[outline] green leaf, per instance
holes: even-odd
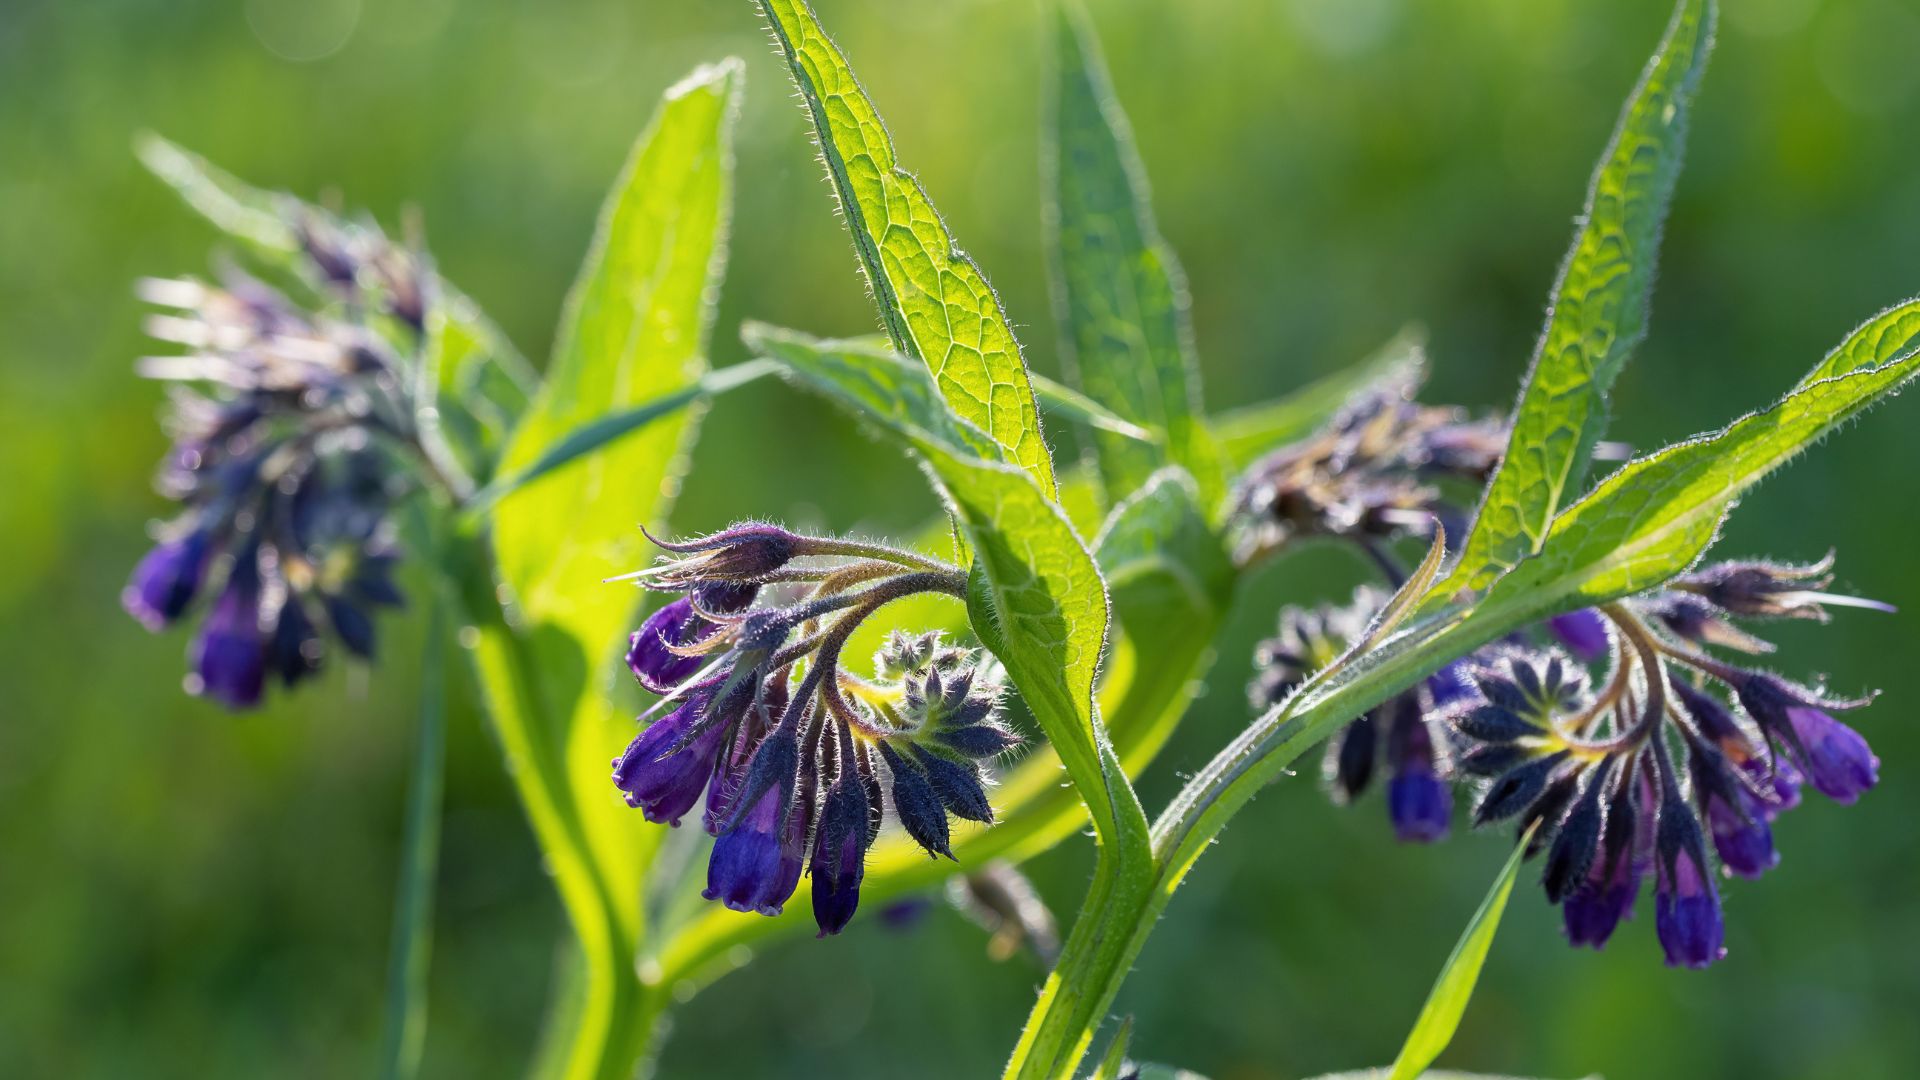
[[[1208,525],[1195,481],[1176,465],[1153,474],[1132,497],[1114,509],[1095,544],[1096,558],[1111,591],[1118,616],[1131,642],[1153,657],[1177,635],[1188,635],[1222,620],[1231,601],[1236,571],[1220,537]]]
[[[758,379],[777,370],[773,365],[762,362],[748,362],[704,374],[695,382],[645,402],[592,419],[558,439],[529,464],[510,475],[501,476],[467,500],[461,509],[470,518],[477,518],[507,496],[593,454],[657,420],[672,417],[685,408]]]
[[[1169,461],[1184,466],[1203,488],[1203,505],[1218,505],[1225,484],[1218,451],[1198,417],[1202,410],[1185,280],[1174,253],[1160,237],[1150,209],[1146,179],[1125,117],[1110,84],[1092,27],[1074,0],[1059,4],[1055,34],[1055,73],[1043,159],[1049,203],[1046,215],[1057,318],[1062,328],[1063,357],[1090,397],[1155,433],[1157,446],[1099,433],[1094,440],[1109,499],[1119,501]]]
[[[525,407],[539,376],[474,302],[442,278],[438,296],[429,296],[424,368],[439,390],[435,416],[424,418],[446,428],[463,452],[463,467],[484,475],[490,457]],[[295,224],[308,218],[337,222],[335,213],[289,195],[255,188],[163,137],[148,133],[136,139],[136,152],[150,172],[174,189],[188,206],[271,265],[286,265],[302,250]]]
[[[1465,1011],[1505,909],[1533,830],[1531,826],[1513,849],[1502,870],[1448,958],[1390,1072],[1388,1080],[1415,1080],[1444,1051],[1454,1034]]]
[[[1550,312],[1517,405],[1507,451],[1490,484],[1454,572],[1436,588],[1439,594],[1481,589],[1540,548],[1558,511],[1578,493],[1590,456],[1605,427],[1607,392],[1644,333],[1662,226],[1680,168],[1690,103],[1709,54],[1716,8],[1712,0],[1680,0],[1664,38],[1628,102],[1592,180],[1579,230],[1552,292]]]
[[[1133,1019],[1130,1015],[1124,1019],[1113,1037],[1105,1054],[1088,1080],[1120,1080],[1126,1064],[1126,1054],[1132,1033]]]
[[[644,826],[606,787],[606,762],[632,735],[631,719],[612,708],[615,648],[635,608],[633,589],[599,583],[612,572],[632,568],[644,555],[637,526],[659,521],[673,492],[693,417],[681,412],[547,479],[496,508],[492,541],[502,583],[470,542],[452,567],[471,628],[474,664],[516,789],[578,940],[579,973],[553,1017],[568,1028],[546,1040],[541,1062],[570,1077],[630,1077],[660,1005],[645,994],[634,963],[644,935],[641,878],[661,832]],[[722,268],[731,183],[730,139],[742,67],[731,60],[700,69],[667,93],[609,196],[585,264],[568,300],[548,378],[504,454],[503,471],[511,477],[534,467],[558,440],[603,414],[681,390],[699,380]]]
[[[752,323],[742,330],[751,349],[788,366],[801,381],[906,441],[925,462],[975,552],[970,616],[976,633],[1002,661],[1107,836],[1120,824],[1144,826],[1144,817],[1124,776],[1114,776],[1093,709],[1093,680],[1105,640],[1108,611],[1105,588],[1091,554],[1038,480],[1018,467],[982,454],[991,445],[981,432],[943,408],[927,375],[876,353]]]
[[[978,267],[957,246],[924,190],[897,162],[892,142],[875,108],[858,83],[843,55],[826,35],[804,0],[762,0],[762,7],[815,127],[822,155],[887,334],[899,352],[923,360],[953,413],[986,433],[1004,450],[1004,457],[1031,472],[1045,495],[1054,494],[1053,472],[1028,375],[1007,316]]]
[[[1882,311],[1859,326],[1796,385],[1796,390],[1821,380],[1884,364],[1920,344],[1920,298],[1914,298]]]
[[[1271,450],[1302,440],[1328,423],[1350,399],[1370,387],[1389,380],[1415,381],[1424,365],[1425,331],[1419,326],[1408,326],[1366,359],[1316,381],[1278,400],[1237,409],[1214,417],[1209,424],[1229,466],[1238,471]]]
[[[669,91],[612,188],[583,268],[570,293],[546,380],[503,454],[500,471],[509,477],[535,469],[557,441],[608,414],[699,385],[723,265],[731,183],[730,133],[739,97],[742,65],[733,60],[702,68]],[[557,728],[547,734],[611,894],[636,898],[644,854],[657,837],[605,790],[606,759],[632,736],[630,717],[613,713],[607,695],[611,662],[637,605],[634,589],[598,582],[642,563],[646,548],[638,526],[661,524],[693,431],[691,413],[657,420],[564,472],[554,473],[495,508],[494,535],[500,569],[534,649],[558,654],[545,706]],[[638,918],[637,903],[617,913],[629,931]]]
[[[1920,370],[1920,349],[1912,349],[1894,360],[1800,386],[1772,407],[1745,417],[1717,433],[1684,442],[1628,463],[1557,519],[1540,554],[1498,582],[1475,614],[1482,618],[1514,608],[1539,611],[1600,603],[1649,588],[1686,569],[1711,545],[1726,514],[1744,492],[1838,426],[1909,382]]]
[[[1030,375],[1030,381],[1044,412],[1065,417],[1120,440],[1140,445],[1150,445],[1158,440],[1153,432],[1120,416],[1079,391],[1037,375]]]

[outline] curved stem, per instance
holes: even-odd
[[[1479,617],[1472,613],[1442,616],[1400,631],[1329,679],[1310,684],[1240,734],[1183,788],[1152,828],[1153,869],[1144,880],[1110,884],[1098,877],[1062,952],[1056,971],[1034,1008],[1006,1076],[1032,1079],[1071,1076],[1102,1018],[1180,881],[1225,825],[1265,786],[1284,775],[1293,762],[1339,727],[1446,664],[1540,616],[1505,610]]]

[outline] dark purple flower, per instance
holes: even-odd
[[[127,612],[150,629],[159,630],[180,617],[194,598],[203,577],[209,546],[206,534],[197,529],[180,538],[159,543],[140,561],[122,595],[122,603]]]
[[[191,661],[198,680],[198,692],[236,710],[257,706],[261,699],[266,671],[266,643],[260,625],[260,597],[257,577],[242,561],[236,568],[225,588],[215,601],[192,646]]]
[[[710,722],[702,732],[695,729],[706,716],[711,695],[696,691],[676,710],[647,727],[613,763],[614,784],[625,793],[628,805],[641,809],[648,820],[677,826],[681,818],[696,804],[708,786],[726,730],[723,724]]]
[[[1876,784],[1879,761],[1864,738],[1856,731],[1819,708],[1797,705],[1785,708],[1786,719],[1802,752],[1799,765],[1815,788],[1836,802],[1850,804]]]
[[[1741,787],[1735,787],[1732,799],[1720,790],[1709,790],[1704,797],[1704,817],[1716,851],[1725,867],[1734,874],[1754,880],[1778,864],[1779,856],[1773,842],[1767,805]]]
[[[788,788],[769,787],[732,827],[717,838],[708,863],[708,884],[702,895],[709,900],[719,900],[735,911],[777,915],[797,886],[801,868],[800,855],[788,851],[791,829],[786,819],[800,815],[789,812],[787,804]]]
[[[1386,748],[1391,770],[1387,794],[1389,817],[1400,841],[1427,843],[1444,839],[1449,830],[1452,804],[1450,789],[1437,776],[1437,759],[1429,722],[1422,716],[1418,696],[1405,693],[1387,704],[1391,715]]]
[[[809,866],[813,909],[820,936],[839,933],[850,921],[858,906],[866,850],[870,841],[869,820],[870,808],[864,784],[848,770],[826,793]]]
[[[1719,898],[1706,868],[1706,858],[1698,826],[1690,810],[1679,800],[1677,789],[1670,786],[1659,813],[1656,900],[1656,929],[1669,966],[1705,968],[1725,955],[1723,918]]]
[[[1849,805],[1877,782],[1878,760],[1864,738],[1855,730],[1831,717],[1827,707],[1852,707],[1859,702],[1828,703],[1816,694],[1768,674],[1745,672],[1734,687],[1741,703],[1763,730],[1780,742],[1813,787],[1837,802]]]
[[[1570,944],[1575,947],[1602,948],[1621,921],[1630,918],[1641,883],[1641,873],[1636,860],[1624,850],[1617,855],[1596,860],[1589,869],[1584,885],[1566,897],[1562,904],[1564,929]]]
[[[1611,641],[1606,621],[1597,610],[1586,608],[1551,617],[1547,623],[1550,633],[1580,661],[1590,663],[1608,654]]]
[[[683,597],[662,607],[647,619],[631,636],[626,661],[633,674],[645,688],[655,693],[669,693],[698,672],[707,659],[703,656],[679,654],[668,646],[684,648],[696,645],[718,631],[720,626],[694,612],[691,597]]]

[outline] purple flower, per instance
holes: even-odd
[[[1812,691],[1765,673],[1742,673],[1734,687],[1741,704],[1766,733],[1778,741],[1816,789],[1837,802],[1849,805],[1877,782],[1878,760],[1864,738],[1856,731],[1833,718],[1826,708],[1850,708],[1865,702],[1828,702]]]
[[[1621,921],[1630,918],[1641,883],[1641,873],[1634,859],[1624,851],[1614,857],[1596,860],[1589,869],[1586,882],[1563,901],[1563,924],[1569,943],[1575,947],[1602,948]]]
[[[708,866],[708,884],[702,896],[709,900],[719,900],[732,910],[777,916],[797,886],[802,864],[798,852],[788,852],[786,818],[799,815],[786,813],[785,790],[770,787],[732,829],[722,834],[715,842]]]
[[[297,597],[289,596],[279,612],[269,647],[269,666],[288,688],[318,672],[321,664],[322,644],[317,631]]]
[[[1611,641],[1606,621],[1595,609],[1586,608],[1552,617],[1546,622],[1550,633],[1576,657],[1583,662],[1590,663],[1605,656],[1609,652]]]
[[[1679,802],[1677,788],[1669,787],[1660,812],[1656,902],[1656,930],[1670,967],[1705,968],[1725,955],[1723,918],[1719,898],[1706,869],[1706,860],[1698,826],[1689,809]]]
[[[1428,843],[1444,839],[1449,832],[1452,804],[1450,789],[1438,778],[1432,734],[1415,695],[1404,694],[1390,704],[1393,714],[1387,741],[1391,771],[1387,792],[1389,816],[1398,838],[1402,841]]]
[[[695,730],[706,717],[712,695],[696,691],[677,709],[646,728],[613,763],[613,780],[625,794],[628,805],[641,809],[648,820],[677,826],[681,818],[696,804],[707,787],[727,728],[717,721]]]
[[[1785,717],[1797,744],[1799,765],[1815,788],[1836,802],[1849,805],[1877,782],[1878,759],[1860,734],[1819,708],[1794,704],[1785,708]]]
[[[645,688],[655,693],[667,694],[698,672],[704,661],[703,656],[675,653],[670,646],[683,648],[695,645],[719,630],[718,626],[694,612],[691,597],[683,597],[655,611],[631,637],[626,661],[633,674]]]
[[[870,807],[865,786],[850,770],[827,791],[809,865],[813,910],[821,937],[839,933],[850,922],[858,906],[866,849],[870,842]]]
[[[209,613],[191,649],[191,660],[198,682],[198,692],[236,710],[254,707],[261,701],[266,670],[266,643],[260,625],[260,601],[258,581],[251,570],[239,565]]]
[[[1773,843],[1768,806],[1743,788],[1737,786],[1732,801],[1717,790],[1707,792],[1704,798],[1704,817],[1716,851],[1725,867],[1734,874],[1755,880],[1779,863],[1779,855]]]
[[[202,581],[209,545],[205,531],[197,529],[180,538],[159,543],[140,561],[122,595],[122,606],[135,618],[152,630],[162,629],[180,617],[193,599]]]

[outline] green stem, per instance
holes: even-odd
[[[530,644],[510,623],[500,602],[479,540],[469,537],[464,551],[455,558],[458,589],[469,621],[475,666],[512,781],[578,941],[582,963],[577,1008],[555,1011],[573,1025],[570,1033],[549,1032],[549,1039],[567,1049],[546,1059],[558,1066],[553,1074],[571,1080],[629,1080],[647,1048],[652,1028],[642,1023],[642,990],[635,964],[639,944],[624,927],[621,904],[640,901],[616,895],[591,858],[585,828],[567,785],[559,741],[548,717],[549,703]]]
[[[421,704],[409,786],[387,982],[387,1005],[380,1061],[380,1075],[391,1080],[405,1080],[417,1075],[423,1050],[428,1011],[427,985],[432,947],[434,882],[437,872],[443,787],[447,620],[444,602],[436,595],[430,609],[421,672]]]

